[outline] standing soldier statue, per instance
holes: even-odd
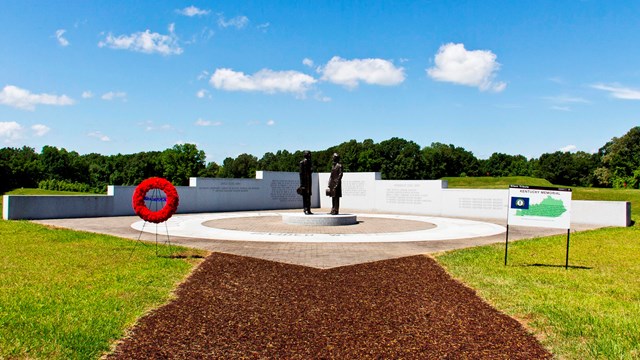
[[[297,190],[297,193],[301,195],[303,199],[303,207],[305,215],[313,215],[310,209],[311,205],[312,185],[312,167],[311,154],[308,150],[304,152],[304,159],[300,163],[300,186]]]
[[[331,215],[338,215],[339,211],[339,202],[342,195],[341,186],[341,181],[343,174],[343,167],[340,161],[339,155],[335,152],[333,155],[333,164],[328,185],[327,195],[332,198],[332,204]]]

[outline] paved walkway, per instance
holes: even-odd
[[[417,239],[403,242],[402,237],[414,231],[425,233],[438,229],[423,221],[411,220],[411,216],[397,217],[377,214],[354,212],[366,220],[358,224],[340,227],[349,233],[349,241],[329,242],[294,242],[285,240],[303,233],[316,234],[323,229],[301,229],[297,227],[293,231],[290,225],[276,223],[277,218],[273,216],[257,216],[266,212],[260,212],[244,212],[239,216],[205,222],[206,226],[219,230],[245,231],[247,235],[263,232],[265,228],[276,236],[282,237],[284,241],[253,241],[213,239],[202,236],[183,237],[171,236],[170,243],[205,250],[257,258],[324,269],[421,254],[438,252],[487,244],[504,242],[506,235],[502,232],[487,236],[459,238],[441,240],[425,237],[424,241]],[[33,222],[59,227],[112,235],[132,239],[165,242],[167,238],[165,224],[146,224],[145,228],[150,228],[159,235],[134,230],[131,225],[141,220],[135,216],[120,217],[38,220]],[[549,235],[567,233],[563,230],[517,227],[510,226],[509,241]],[[396,233],[399,240],[391,242],[368,242],[367,239],[381,233],[388,234]],[[474,219],[495,225],[505,226],[502,221]],[[597,226],[579,226],[572,230],[586,230]],[[329,212],[325,209],[317,209],[313,212]],[[433,218],[432,223],[437,223],[439,218]],[[283,211],[273,211],[268,213],[277,214]],[[229,216],[235,213],[224,213]],[[182,215],[176,215],[177,220]]]
[[[283,224],[283,217],[291,213],[270,211],[266,212],[250,212],[191,214],[175,215],[160,227],[173,236],[220,240],[282,242],[361,243],[426,241],[464,239],[496,235],[505,233],[506,229],[496,224],[462,219],[396,214],[351,214],[357,216],[358,223],[349,225],[336,226],[304,225]],[[134,229],[155,234],[157,230],[141,220],[131,225]],[[321,215],[302,215],[309,220]]]

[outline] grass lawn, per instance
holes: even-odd
[[[176,285],[187,276],[200,258],[155,257],[155,247],[110,236],[52,228],[24,221],[0,221],[0,323],[0,358],[55,358],[59,359],[96,358],[108,350],[113,341],[122,337],[125,329],[134,323],[136,319],[147,311],[167,301]],[[175,247],[170,250],[165,247],[159,250],[160,255],[181,252],[185,255],[201,255],[205,253]]]
[[[504,266],[504,244],[499,244],[450,252],[437,257],[438,261],[455,277],[476,290],[478,294],[498,309],[524,322],[557,357],[571,359],[601,358],[614,359],[639,359],[640,354],[640,228],[611,228],[571,234],[570,269],[564,270],[565,243],[566,235],[514,242],[509,247],[509,266]]]
[[[601,358],[612,359],[640,359],[640,228],[638,224],[640,209],[640,190],[574,188],[572,199],[624,201],[632,201],[632,216],[637,225],[627,228],[608,228],[571,234],[570,269],[564,270],[566,236],[557,236],[514,242],[509,245],[509,266],[504,267],[504,243],[449,252],[437,255],[437,260],[455,277],[476,290],[478,294],[495,307],[525,323],[557,357],[569,359]],[[501,178],[492,183],[492,178],[451,178],[448,187],[470,187],[503,188],[511,184],[546,185],[534,179]]]
[[[544,179],[529,177],[517,176],[512,177],[445,177],[441,180],[447,180],[449,188],[473,188],[477,189],[486,188],[508,188],[510,184],[515,184],[537,186],[553,186],[550,182]]]

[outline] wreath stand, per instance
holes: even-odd
[[[145,221],[136,242],[146,245],[141,239],[145,226],[149,223],[155,223],[155,248],[156,256],[158,256],[158,248],[159,238],[158,225],[164,222],[166,237],[165,245],[171,246],[170,236],[168,231],[167,220],[176,212],[179,201],[178,194],[175,188],[170,182],[165,179],[159,178],[149,178],[141,183],[135,190],[132,199],[134,211]]]
[[[155,224],[156,229],[155,230],[155,248],[156,256],[158,256],[158,224]],[[142,233],[144,232],[144,228],[147,224],[149,222],[145,221],[139,235],[137,239],[137,241],[145,246],[147,245],[141,239]],[[171,246],[170,237],[168,232],[168,228],[165,221],[164,225],[165,223],[166,234],[167,238],[163,245],[166,245]]]

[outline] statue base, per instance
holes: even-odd
[[[316,226],[337,226],[357,224],[357,216],[354,214],[340,214],[336,215],[324,214],[317,214],[307,215],[300,213],[282,213],[282,219],[283,223],[293,225]]]

